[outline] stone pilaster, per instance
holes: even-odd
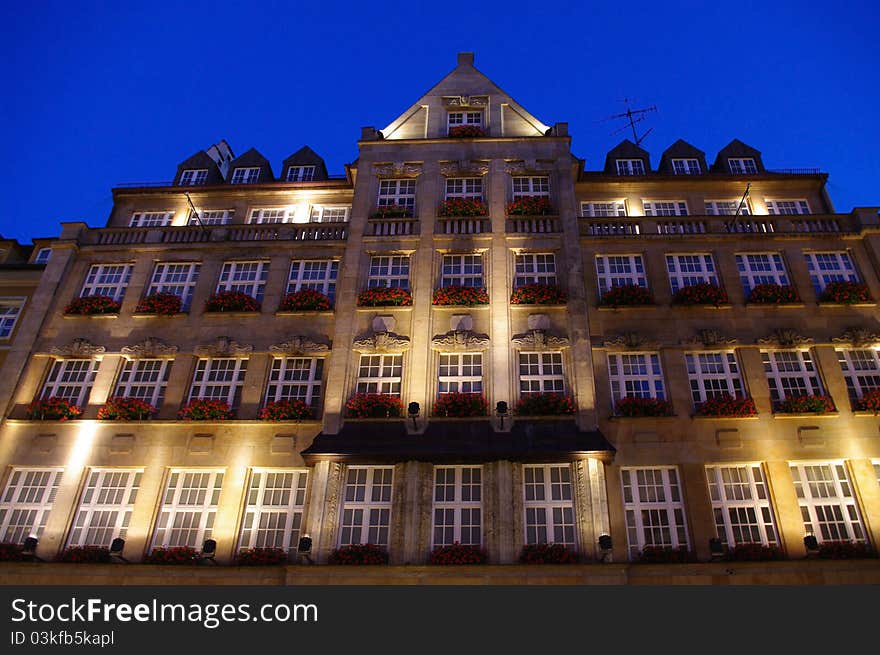
[[[344,473],[344,465],[324,461],[316,463],[311,472],[311,486],[308,507],[305,518],[303,534],[309,534],[313,540],[312,546],[313,558],[316,563],[325,563],[336,544]]]

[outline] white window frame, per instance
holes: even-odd
[[[188,223],[190,225],[201,225],[205,226],[214,225],[225,225],[231,223],[235,213],[235,209],[224,209],[222,210],[203,210],[196,212],[190,212]]]
[[[877,480],[878,484],[880,484],[880,460],[872,460],[872,462]]]
[[[322,397],[324,358],[312,357],[285,356],[273,358],[270,370],[265,399],[265,402],[297,399],[301,400],[311,407],[317,410],[320,406]]]
[[[59,467],[14,467],[10,470],[0,502],[0,542],[22,544],[25,539],[31,536],[40,539],[52,509],[64,469]]]
[[[551,190],[550,183],[550,177],[546,175],[541,175],[537,176],[512,176],[512,196],[513,200],[526,197],[544,197],[549,199]]]
[[[541,284],[555,287],[558,283],[555,252],[536,252],[534,253],[519,253],[514,256],[514,289],[530,284]]]
[[[643,256],[639,254],[613,254],[605,255],[597,254],[595,258],[598,287],[600,297],[613,287],[629,285],[639,286],[646,289],[648,288]]]
[[[322,223],[343,223],[349,221],[351,206],[345,205],[312,205],[310,212],[310,221]]]
[[[551,393],[566,394],[565,365],[562,351],[519,351],[517,359],[518,367],[519,397],[523,398],[528,396]]]
[[[566,464],[523,465],[524,539],[525,544],[560,544],[575,550],[578,546],[576,517],[574,509],[574,490],[571,466]]]
[[[189,310],[196,285],[198,281],[201,266],[201,262],[156,262],[147,290],[147,295],[159,293],[171,293],[181,298],[181,311],[185,312]]]
[[[819,543],[830,541],[847,541],[866,542],[865,528],[854,492],[850,474],[844,461],[807,461],[789,462],[806,534],[813,534]]]
[[[49,371],[42,388],[40,398],[44,400],[53,397],[60,397],[80,407],[84,406],[88,399],[100,363],[99,359],[71,358],[67,359],[54,359],[50,364]]]
[[[671,165],[674,175],[700,175],[702,172],[699,159],[695,158],[671,158]]]
[[[880,389],[880,353],[874,348],[837,348],[836,352],[846,383],[850,400],[854,403],[869,392]]]
[[[26,301],[26,297],[19,297],[17,298],[0,298],[0,340],[6,340],[11,339],[17,322],[21,315]]]
[[[666,387],[659,352],[615,352],[607,354],[609,375],[612,399],[612,408],[616,408],[617,402],[626,397],[653,398],[666,400]]]
[[[240,261],[224,261],[215,292],[228,291],[237,291],[247,294],[262,303],[266,282],[268,275],[270,262],[263,260],[244,260]]]
[[[257,208],[251,210],[249,221],[250,224],[281,224],[293,222],[296,211],[296,207],[276,207],[274,208]]]
[[[159,409],[164,401],[165,391],[170,374],[172,359],[168,358],[154,359],[124,359],[117,378],[113,397],[132,397],[140,399]]]
[[[383,179],[379,181],[379,189],[377,201],[377,206],[380,208],[388,206],[400,206],[408,208],[413,216],[415,215],[416,180],[411,178],[405,178],[401,179]]]
[[[393,497],[394,471],[393,467],[376,466],[347,466],[345,473],[345,480],[340,511],[339,533],[337,539],[337,546],[368,543],[386,548],[390,543],[391,517]]]
[[[644,160],[640,159],[616,159],[615,164],[616,174],[619,176],[641,176],[646,174],[646,166]]]
[[[446,254],[442,256],[441,265],[441,278],[440,287],[459,286],[478,288],[485,288],[483,257],[481,253],[466,253],[462,254]]]
[[[792,390],[797,389],[798,393],[794,397],[806,394],[825,394],[819,373],[809,350],[785,349],[761,350],[762,361],[770,390],[771,400],[775,404],[782,402],[790,395]],[[790,370],[793,365],[798,365],[798,370]],[[798,381],[801,383],[792,385],[792,381]]]
[[[434,466],[434,474],[432,518],[432,548],[451,545],[458,543],[463,545],[482,546],[482,466]]]
[[[717,537],[730,548],[740,544],[759,543],[768,546],[778,546],[778,532],[765,474],[760,463],[706,465],[707,482],[715,521]]]
[[[451,128],[461,126],[472,126],[483,127],[483,110],[462,110],[460,111],[449,111],[447,114],[447,135]]]
[[[315,178],[316,166],[312,165],[292,165],[288,167],[285,182],[304,182],[313,181]]]
[[[307,289],[317,291],[327,296],[332,305],[335,301],[335,297],[340,261],[336,259],[325,259],[317,260],[303,259],[301,260],[292,260],[289,271],[286,292],[288,294]]]
[[[807,199],[792,199],[784,198],[780,199],[766,199],[765,202],[769,215],[807,215],[812,213]]]
[[[482,201],[484,197],[483,194],[483,177],[460,177],[456,178],[450,177],[445,179],[445,200],[455,199],[466,199]]]
[[[143,469],[115,468],[95,467],[88,471],[75,516],[68,534],[67,546],[98,546],[109,547],[115,538],[126,538],[134,506],[140,485]]]
[[[212,536],[225,471],[221,468],[172,468],[169,469],[151,542],[151,548],[164,547],[189,546],[198,550],[202,548],[204,541]]]
[[[259,183],[261,175],[261,167],[236,167],[233,171],[230,181],[231,184],[254,184]]]
[[[736,354],[732,349],[728,351],[694,351],[685,353],[685,360],[692,400],[695,408],[710,399],[726,395],[737,396],[744,396],[744,387]]]
[[[754,157],[738,157],[736,158],[728,158],[728,168],[731,174],[736,175],[753,175],[758,173],[757,163]]]
[[[140,227],[144,228],[151,227],[166,227],[171,225],[174,217],[174,212],[168,211],[138,211],[131,214],[130,227]]]
[[[645,216],[661,217],[680,216],[688,216],[689,214],[687,201],[682,200],[643,200],[643,208]]]
[[[401,393],[403,369],[403,354],[361,354],[358,365],[358,372],[356,382],[356,393],[366,393],[390,395],[400,397]]]
[[[208,169],[185,169],[181,174],[178,183],[179,186],[195,186],[204,185],[206,182],[208,174]]]
[[[665,256],[667,271],[671,289],[673,294],[685,287],[705,283],[712,284],[718,286],[719,282],[713,256],[709,253],[670,253]]]
[[[817,294],[821,294],[830,282],[843,281],[862,282],[849,251],[812,251],[804,253],[810,279]]]
[[[199,357],[196,363],[188,397],[188,402],[197,399],[209,399],[225,401],[234,411],[239,405],[248,363],[248,357]]]
[[[94,264],[90,266],[80,292],[80,297],[96,295],[109,297],[118,302],[121,302],[130,280],[133,266],[129,264]]]
[[[582,217],[588,217],[592,218],[603,217],[627,217],[626,204],[625,200],[613,200],[611,201],[603,201],[581,202],[580,204]]]
[[[438,356],[438,395],[449,393],[468,393],[481,394],[483,390],[483,358],[481,352],[451,352],[447,353],[441,352]]]
[[[52,252],[52,248],[48,247],[43,247],[38,250],[33,262],[35,264],[47,264],[51,257]]]
[[[704,200],[704,207],[706,215],[723,216],[733,216],[737,214],[737,210],[739,210],[739,216],[744,216],[751,215],[748,199],[743,201],[739,199],[731,200]]]
[[[637,560],[643,549],[648,546],[667,547],[674,549],[690,546],[679,472],[677,466],[656,466],[652,467],[621,467],[621,482],[623,490],[624,512],[630,559]]]
[[[735,254],[735,258],[740,278],[746,298],[748,297],[754,287],[760,284],[776,284],[782,286],[789,286],[790,280],[785,262],[781,252],[740,252]]]
[[[411,261],[409,255],[373,255],[370,259],[367,284],[367,288],[377,288],[388,287],[409,290],[409,278]]]
[[[297,549],[303,523],[307,496],[309,469],[283,468],[266,468],[256,467],[250,469],[245,506],[238,541],[239,551],[251,548],[276,548],[288,551]]]

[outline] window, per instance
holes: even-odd
[[[750,211],[748,201],[732,200],[707,200],[705,203],[705,213],[708,215],[739,215],[750,215]]]
[[[758,173],[756,162],[753,158],[728,158],[728,166],[731,174],[738,175],[742,175],[746,174],[751,175]]]
[[[551,286],[557,286],[557,281],[555,259],[555,253],[526,253],[515,255],[515,270],[514,287],[517,288],[529,284],[541,284]]]
[[[211,538],[224,475],[223,470],[187,469],[171,469],[157,520],[152,547],[168,547],[187,546],[200,550],[205,539]]]
[[[841,251],[833,252],[810,252],[804,253],[810,278],[816,293],[820,294],[830,282],[845,281],[860,282],[859,276],[848,252]]]
[[[483,116],[481,111],[471,112],[448,112],[448,128],[467,125],[482,127],[483,123]]]
[[[335,298],[336,285],[339,267],[339,260],[292,260],[286,293],[290,294],[305,289],[317,291],[327,296],[333,302]]]
[[[252,469],[239,542],[239,548],[277,548],[285,550],[296,549],[299,540],[304,511],[308,476],[308,470],[282,469]]]
[[[599,292],[600,296],[613,287],[631,285],[647,288],[647,281],[642,255],[596,255],[596,266]]]
[[[246,358],[209,358],[198,358],[188,401],[195,399],[212,399],[224,401],[233,409],[238,407],[248,362]]]
[[[26,299],[25,298],[5,299],[0,300],[0,339],[6,339],[10,338],[16,323],[20,315],[21,310]]]
[[[570,466],[563,464],[555,465],[527,465],[523,466],[525,526],[525,544],[537,544],[554,543],[573,547],[577,545],[575,531],[574,508]]]
[[[40,538],[44,529],[50,512],[54,503],[63,469],[57,468],[36,469],[32,468],[15,468],[11,471],[0,501],[0,542],[20,544],[30,536]]]
[[[878,484],[880,484],[880,461],[875,460],[873,463],[875,474],[877,478]]]
[[[269,261],[239,261],[235,262],[225,262],[221,271],[216,291],[237,291],[249,295],[257,300],[262,301],[269,268]]]
[[[482,353],[440,353],[439,360],[438,393],[482,393]]]
[[[85,404],[90,392],[100,361],[93,359],[58,359],[53,362],[48,376],[44,384],[40,397],[44,399],[55,397],[62,398],[73,404],[81,407]]]
[[[581,217],[622,217],[627,215],[625,201],[612,201],[610,202],[581,202]]]
[[[187,169],[182,172],[178,184],[181,186],[186,186],[203,185],[207,182],[208,169]]]
[[[565,393],[565,385],[562,352],[519,352],[519,376],[520,396],[547,393]]]
[[[231,184],[253,184],[259,182],[260,174],[260,167],[248,167],[246,168],[235,168],[231,180]]]
[[[131,277],[132,265],[128,264],[95,264],[90,267],[81,291],[81,296],[97,295],[110,297],[117,301],[121,301]]]
[[[645,216],[688,216],[688,211],[687,203],[683,201],[643,201],[643,207]]]
[[[114,538],[125,538],[138,492],[143,470],[119,469],[91,469],[68,537],[68,546],[100,546],[109,547]]]
[[[287,173],[286,181],[291,182],[313,181],[315,174],[315,166],[289,166]]]
[[[315,409],[320,405],[321,397],[323,366],[324,362],[323,358],[291,357],[273,358],[266,395],[266,402],[273,401],[299,399]]]
[[[482,200],[483,196],[483,179],[479,177],[475,178],[446,178],[445,199],[460,198],[476,200]]]
[[[639,159],[616,159],[616,165],[617,175],[627,176],[640,175],[645,175],[645,164],[643,160]]]
[[[534,177],[512,177],[513,189],[513,200],[523,197],[549,197],[550,191],[549,176],[536,176]]]
[[[668,547],[676,549],[689,546],[684,514],[684,507],[680,490],[677,468],[673,467],[639,468],[621,468],[627,537],[631,559],[636,560],[645,547]]]
[[[432,543],[433,547],[448,546],[455,543],[478,546],[482,544],[481,501],[481,467],[447,466],[435,466],[434,471],[433,534]]]
[[[395,206],[406,207],[409,211],[410,216],[414,214],[416,187],[416,180],[412,179],[399,179],[395,180],[380,180],[378,202],[378,207]]]
[[[480,288],[484,287],[483,276],[483,260],[481,254],[462,254],[458,255],[443,255],[441,270],[441,287],[455,286],[476,287]]]
[[[277,208],[273,209],[256,209],[252,210],[250,218],[250,223],[255,224],[274,224],[292,222],[295,214],[295,208]]]
[[[172,359],[133,359],[124,361],[118,377],[114,393],[114,397],[129,397],[138,398],[158,408],[162,405],[171,367]]]
[[[854,402],[863,397],[866,393],[880,389],[880,353],[872,349],[837,349],[837,356],[846,381],[849,398]]]
[[[313,205],[311,209],[310,221],[326,223],[331,222],[347,222],[349,218],[350,206],[321,206]]]
[[[609,353],[608,362],[613,404],[615,407],[618,401],[627,396],[632,397],[665,399],[665,386],[658,353]]]
[[[865,533],[844,462],[804,462],[790,464],[795,490],[799,503],[806,533],[814,535],[820,543],[827,541],[865,541]]]
[[[197,213],[191,211],[189,219],[189,225],[224,225],[232,222],[236,210],[204,210]]]
[[[134,212],[130,222],[130,227],[162,227],[171,225],[174,214],[173,212]]]
[[[340,546],[367,543],[387,547],[389,543],[390,519],[392,504],[392,489],[393,467],[370,467],[352,466],[347,468],[339,542]]]
[[[368,288],[387,287],[409,289],[409,274],[410,260],[408,255],[400,256],[371,256],[368,281]]]
[[[37,253],[33,263],[36,264],[47,264],[51,257],[52,249],[47,247],[45,248],[40,248]]]
[[[154,268],[150,283],[147,289],[147,295],[159,293],[171,293],[181,298],[181,311],[189,311],[195,287],[199,277],[201,263],[157,263]]]
[[[665,256],[671,289],[673,294],[685,287],[703,283],[718,285],[718,280],[712,254],[674,254]]]
[[[726,466],[707,466],[706,470],[710,495],[718,538],[730,547],[740,544],[751,543],[760,543],[766,545],[776,545],[778,540],[768,491],[763,472],[760,464]]]
[[[789,279],[781,253],[770,252],[766,253],[739,253],[735,256],[740,278],[747,299],[754,287],[760,284],[774,284],[784,286],[789,285]]]
[[[771,399],[775,405],[790,397],[795,397],[813,394],[823,394],[818,373],[813,363],[809,351],[787,350],[776,350],[774,351],[762,351],[761,354],[770,389]]]
[[[728,352],[693,352],[685,354],[686,363],[692,398],[695,407],[710,399],[726,395],[737,396],[745,396],[735,353],[729,350]]]
[[[674,175],[697,175],[701,174],[701,167],[698,159],[672,159],[671,161]]]
[[[792,215],[811,214],[807,200],[765,200],[769,215]]]
[[[397,396],[401,395],[402,362],[403,356],[399,354],[369,355],[362,354],[360,357],[356,387],[356,393],[375,393]]]

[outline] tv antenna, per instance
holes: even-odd
[[[634,143],[638,146],[653,129],[649,127],[641,136],[637,135],[636,124],[646,120],[646,114],[658,110],[655,105],[648,107],[637,109],[632,109],[630,105],[633,99],[628,98],[624,98],[623,101],[626,107],[626,112],[608,116],[606,120],[620,119],[622,118],[627,120],[628,124],[613,132],[612,135],[617,134],[625,130],[629,127],[632,131]]]

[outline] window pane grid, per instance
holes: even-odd
[[[756,163],[753,158],[728,158],[728,163],[731,174],[755,174],[758,172]]]
[[[233,409],[238,407],[248,362],[247,358],[199,358],[197,363],[189,396],[189,400],[198,399],[212,399],[224,401]]]
[[[617,174],[629,176],[636,175],[645,175],[645,165],[642,159],[616,159],[616,166]]]
[[[386,395],[400,396],[401,392],[402,366],[403,355],[364,355],[360,356],[356,389],[356,393],[388,394]]]
[[[565,384],[562,352],[519,352],[519,371],[520,397],[545,393],[565,394]]]
[[[824,393],[816,368],[808,351],[788,350],[778,350],[774,351],[762,351],[761,354],[770,389],[771,399],[775,405],[783,401],[787,398]]]
[[[621,217],[626,216],[626,207],[624,201],[610,201],[606,202],[581,202],[581,217]]]
[[[463,393],[482,393],[482,353],[441,353],[439,359],[438,394],[458,392]]]
[[[129,227],[162,227],[171,225],[174,213],[162,211],[163,212],[133,212]]]
[[[324,359],[318,358],[283,357],[273,359],[266,396],[266,402],[273,401],[299,399],[315,409],[319,407],[321,399],[323,365]]]
[[[259,182],[261,172],[259,167],[241,167],[234,169],[230,184],[253,184]]]
[[[534,177],[512,177],[513,200],[524,197],[544,197],[549,198],[550,194],[550,186],[549,177],[545,176],[538,176]]]
[[[96,264],[91,266],[88,272],[80,294],[81,297],[94,295],[107,296],[117,301],[121,301],[131,277],[132,265],[128,264]]]
[[[730,547],[746,543],[760,543],[766,545],[777,545],[777,533],[768,491],[763,472],[759,464],[731,466],[706,466],[707,478],[718,538]]]
[[[740,253],[735,256],[738,270],[745,294],[747,298],[753,288],[760,284],[773,284],[786,286],[790,284],[785,265],[780,253]]]
[[[687,203],[683,201],[643,201],[643,207],[645,216],[688,216],[688,211]]]
[[[315,166],[289,166],[287,173],[286,181],[291,182],[311,181],[314,179],[315,171]]]
[[[295,208],[266,208],[262,209],[253,209],[250,216],[250,223],[255,224],[276,224],[293,222],[295,212]]]
[[[97,372],[99,361],[91,359],[61,359],[53,362],[40,396],[43,400],[52,397],[59,397],[81,407],[85,404],[88,397]]]
[[[804,522],[805,533],[814,535],[820,543],[827,541],[865,541],[865,532],[845,466],[842,462],[812,462],[808,463],[791,463],[790,467]]]
[[[181,311],[189,311],[194,291],[200,272],[201,263],[156,263],[147,291],[147,295],[159,293],[171,293],[181,298]]]
[[[224,474],[222,470],[184,469],[172,469],[166,485],[151,547],[165,547],[188,546],[200,550],[205,539],[211,538]]]
[[[81,497],[79,507],[69,535],[68,546],[102,546],[109,547],[114,538],[126,538],[131,516],[141,480],[142,470],[120,469],[92,469],[88,475],[86,486]]]
[[[665,399],[665,387],[658,353],[612,353],[608,355],[609,375],[611,386],[613,408],[624,397],[633,397]]]
[[[677,467],[658,467],[656,468],[621,468],[621,474],[624,498],[624,506],[630,559],[637,560],[641,552],[646,546],[676,548],[689,546],[687,531],[684,519],[684,508],[679,483]]]
[[[132,359],[124,361],[115,386],[114,397],[128,397],[141,399],[157,408],[161,407],[170,372],[172,359]]]
[[[482,481],[482,468],[478,467],[435,467],[432,540],[432,547],[451,545],[455,542],[466,545],[482,545],[481,517]]]
[[[708,215],[737,215],[737,211],[742,216],[751,214],[748,203],[748,201],[734,200],[707,200],[705,203],[705,213]]]
[[[563,464],[549,465],[523,465],[525,525],[525,544],[562,544],[569,547],[576,547],[577,543],[575,526],[573,493],[570,466]]]
[[[444,255],[441,266],[441,287],[460,286],[480,288],[484,287],[483,278],[483,260],[481,254],[464,254],[460,255]]]
[[[180,186],[201,185],[206,183],[208,173],[208,169],[186,169],[181,175],[178,183]]]
[[[807,201],[802,199],[796,200],[766,200],[766,205],[768,210],[768,214],[773,215],[796,215],[811,214],[810,209]]]
[[[0,338],[4,339],[10,337],[19,316],[24,300],[12,302],[13,301],[4,301],[0,302]]]
[[[295,549],[300,537],[307,489],[308,471],[295,469],[253,469],[251,476],[239,542],[239,549],[256,548],[276,548],[286,550]]]
[[[837,356],[846,381],[848,393],[851,401],[855,402],[869,392],[880,389],[880,353],[872,349],[837,349]]]
[[[647,279],[642,255],[596,255],[596,269],[600,296],[613,287],[631,285],[647,288]]]
[[[685,354],[686,364],[692,397],[695,408],[707,400],[725,395],[738,396],[744,396],[743,386],[736,357],[733,351],[725,352],[693,352]]]
[[[379,186],[378,207],[393,206],[400,206],[408,208],[412,212],[414,212],[415,201],[416,183],[415,179],[402,179],[398,180],[381,180]]]
[[[205,210],[197,213],[193,212],[190,213],[189,222],[190,225],[222,225],[230,223],[235,214],[235,210]]]
[[[718,285],[718,280],[712,254],[672,254],[666,256],[666,263],[672,292],[675,293],[685,287],[705,283]]]
[[[445,199],[461,198],[475,200],[483,200],[483,182],[482,178],[447,178],[445,188]]]
[[[269,269],[269,261],[239,261],[235,262],[225,262],[221,271],[216,291],[235,291],[244,293],[262,302],[264,291]]]
[[[515,267],[514,288],[530,284],[540,284],[552,286],[557,286],[556,266],[554,253],[528,253],[515,255]]]
[[[410,261],[409,256],[372,256],[370,262],[368,281],[368,288],[388,287],[409,290],[409,275]]]
[[[701,172],[700,164],[698,159],[672,159],[671,161],[674,175],[699,175]]]
[[[843,250],[833,252],[812,252],[804,254],[810,278],[816,293],[820,294],[830,282],[846,281],[861,282],[849,254]]]
[[[329,297],[332,304],[335,300],[335,295],[339,266],[339,260],[292,260],[286,293],[291,293],[306,289],[320,292]]]
[[[38,469],[34,468],[15,468],[11,471],[0,501],[0,542],[20,544],[29,536],[41,537],[56,496],[63,470],[59,468]]]
[[[392,506],[392,491],[393,467],[352,467],[347,468],[341,515],[339,542],[340,546],[355,544],[371,544],[387,547],[389,543],[390,521],[390,514]]]

